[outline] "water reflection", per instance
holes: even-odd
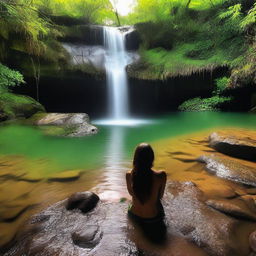
[[[95,188],[96,192],[102,200],[106,200],[117,201],[122,197],[127,197],[127,192],[123,189],[126,185],[125,176],[126,171],[129,169],[130,163],[125,156],[125,140],[127,128],[120,126],[112,126],[109,130],[109,134],[106,145],[105,162],[102,173],[101,181],[101,185]]]

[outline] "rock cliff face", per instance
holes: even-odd
[[[104,44],[104,37],[103,30],[102,26],[90,25],[75,25],[71,26],[63,27],[64,31],[64,36],[59,39],[63,42],[71,42],[80,44],[91,45],[99,45],[103,46]]]

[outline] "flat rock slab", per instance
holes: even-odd
[[[135,245],[132,241],[127,241],[127,217],[126,212],[127,208],[127,204],[107,204],[101,203],[92,211],[85,213],[78,209],[70,210],[66,210],[67,199],[54,205],[37,215],[35,215],[17,237],[18,240],[12,248],[3,254],[4,256],[15,255],[36,255],[40,256],[51,255],[67,256],[72,255],[108,256],[119,255],[136,255],[137,250]]]
[[[65,134],[65,136],[70,137],[81,137],[86,135],[95,134],[98,132],[98,129],[94,126],[90,124],[89,120],[89,116],[85,113],[38,113],[40,114],[35,114],[31,119],[33,124],[35,125],[47,127],[43,129],[46,131],[44,132],[51,134],[52,132],[50,127],[60,127],[64,129],[64,131],[59,132]],[[49,126],[48,131],[47,129]]]
[[[234,160],[226,159],[215,155],[211,155],[209,156],[200,156],[197,161],[201,162],[206,163],[206,170],[211,173],[221,178],[227,179],[235,182],[256,187],[256,169],[252,167],[242,164]]]
[[[206,201],[206,204],[211,207],[217,210],[233,217],[238,218],[254,221],[256,221],[256,212],[251,210],[245,203],[245,202],[241,200],[237,202],[234,200],[229,200],[231,201],[225,200],[215,200],[211,199]]]
[[[244,135],[238,136],[230,135],[226,133],[217,132],[213,132],[209,137],[209,143],[211,147],[220,152],[230,156],[243,159],[252,161],[256,161],[256,140],[252,139],[251,137],[243,136]],[[256,138],[256,133],[255,136]]]
[[[128,205],[125,203],[105,203],[99,202],[97,206],[86,213],[76,207],[71,210],[67,210],[68,203],[68,199],[57,203],[38,214],[32,217],[29,221],[16,237],[15,243],[3,252],[3,256],[18,255],[61,255],[65,256],[72,255],[106,256],[125,255],[129,256],[146,255],[162,256],[171,255],[184,255],[188,256],[208,255],[223,256],[248,255],[250,251],[249,246],[249,235],[253,230],[250,231],[243,229],[237,233],[239,227],[241,229],[242,221],[231,217],[207,205],[204,195],[193,182],[170,182],[167,187],[163,203],[166,215],[167,231],[167,242],[160,246],[149,244],[143,242],[143,237],[136,238],[137,227],[130,222],[127,216],[127,211]],[[190,253],[185,253],[186,248],[175,246],[173,241],[178,237],[197,248],[196,254],[192,249],[186,250]],[[87,199],[94,195],[90,192],[76,193],[70,198],[73,200],[85,198]],[[256,236],[250,236],[250,244],[254,247]],[[256,229],[256,225],[250,224],[251,227]]]
[[[46,114],[38,120],[36,122],[37,125],[74,125],[78,124],[89,123],[89,116],[85,113],[48,113]]]

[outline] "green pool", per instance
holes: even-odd
[[[123,162],[130,161],[132,152],[136,144],[144,141],[151,142],[161,139],[177,136],[214,127],[240,127],[252,129],[256,129],[256,117],[254,114],[240,113],[230,113],[208,112],[194,113],[178,112],[157,118],[148,120],[144,123],[135,126],[103,125],[98,125],[100,131],[97,135],[81,138],[61,138],[45,136],[38,130],[32,127],[13,125],[0,127],[0,155],[23,155],[31,159],[35,159],[42,158],[47,159],[56,167],[48,171],[60,171],[68,169],[85,168],[95,169],[113,166],[121,166]]]

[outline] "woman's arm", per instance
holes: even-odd
[[[167,176],[165,171],[162,171],[159,176],[160,176],[161,180],[160,188],[159,193],[159,199],[162,199],[164,192],[166,184]]]
[[[131,183],[131,174],[132,173],[128,172],[126,174],[126,179],[127,189],[130,195],[133,196],[133,193]]]

